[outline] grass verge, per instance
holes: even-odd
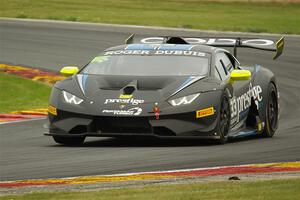
[[[81,192],[52,192],[36,193],[21,195],[0,197],[3,200],[12,200],[10,199],[18,200],[53,199],[58,199],[62,200],[69,199],[76,200],[80,199],[109,200],[156,200],[192,200],[197,199],[206,200],[241,200],[239,199],[248,200],[261,200],[259,199],[268,200],[274,200],[297,199],[300,195],[300,179],[285,179],[281,180],[248,181],[237,181],[233,182],[227,181],[220,182],[200,183],[184,184],[164,185],[148,186],[133,188],[127,188],[103,190],[99,191]]]
[[[40,108],[46,108],[48,104],[49,96],[51,91],[51,87],[41,83],[30,80],[24,79],[20,77],[13,75],[6,74],[0,71],[0,113],[7,113],[13,111]]]
[[[270,1],[272,2],[242,1],[235,2],[227,1],[175,0],[154,0],[150,1],[144,0],[112,0],[108,1],[102,0],[42,0],[1,0],[0,12],[0,16],[5,17],[46,19],[76,21],[95,22],[122,24],[144,25],[202,29],[226,31],[260,32],[300,34],[300,4],[298,0],[291,3],[286,1],[278,2]]]

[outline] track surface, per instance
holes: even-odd
[[[204,141],[170,140],[172,141],[143,140],[125,141],[107,138],[89,138],[82,147],[66,147],[55,144],[51,138],[43,136],[43,125],[47,120],[24,122],[12,124],[0,125],[0,180],[11,180],[37,178],[44,178],[119,173],[186,168],[205,167],[227,165],[287,161],[300,161],[300,108],[299,104],[300,84],[300,37],[287,37],[284,55],[276,61],[271,61],[271,53],[252,50],[241,50],[238,57],[242,64],[258,63],[270,68],[277,75],[281,100],[281,117],[279,129],[274,137],[266,139],[251,138],[235,141],[225,145],[214,145]],[[60,23],[20,22],[18,21],[0,20],[0,62],[26,65],[54,70],[59,70],[60,66],[69,65],[81,66],[96,54],[107,47],[119,44],[132,32],[154,35],[169,35],[174,34],[195,36],[206,35],[221,35],[196,32],[187,32],[164,30],[155,30],[135,28],[124,28],[83,24]],[[235,34],[225,34],[230,37]],[[275,36],[267,36],[271,38]]]

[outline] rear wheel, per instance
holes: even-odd
[[[230,116],[231,118],[230,111],[229,99],[225,94],[222,98],[221,102],[220,111],[220,115],[218,125],[218,133],[220,137],[219,141],[217,141],[221,144],[223,144],[227,142],[228,140],[228,134],[230,126]]]
[[[277,92],[276,88],[272,82],[269,86],[268,91],[268,96],[267,103],[265,111],[266,115],[265,122],[265,128],[263,134],[263,136],[268,137],[272,137],[274,134],[278,126],[278,116],[279,112],[278,105],[278,99]]]
[[[83,144],[83,143],[85,139],[85,137],[67,137],[57,136],[53,136],[54,141],[57,143],[67,145],[79,145]]]

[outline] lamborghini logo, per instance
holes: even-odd
[[[118,106],[120,107],[118,108],[123,109],[127,106],[123,104],[121,105]]]

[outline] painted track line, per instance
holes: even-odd
[[[48,118],[46,117],[41,117],[41,118],[27,119],[14,121],[2,122],[0,122],[0,126],[3,125],[16,123],[25,122],[35,121],[40,120],[44,120]]]

